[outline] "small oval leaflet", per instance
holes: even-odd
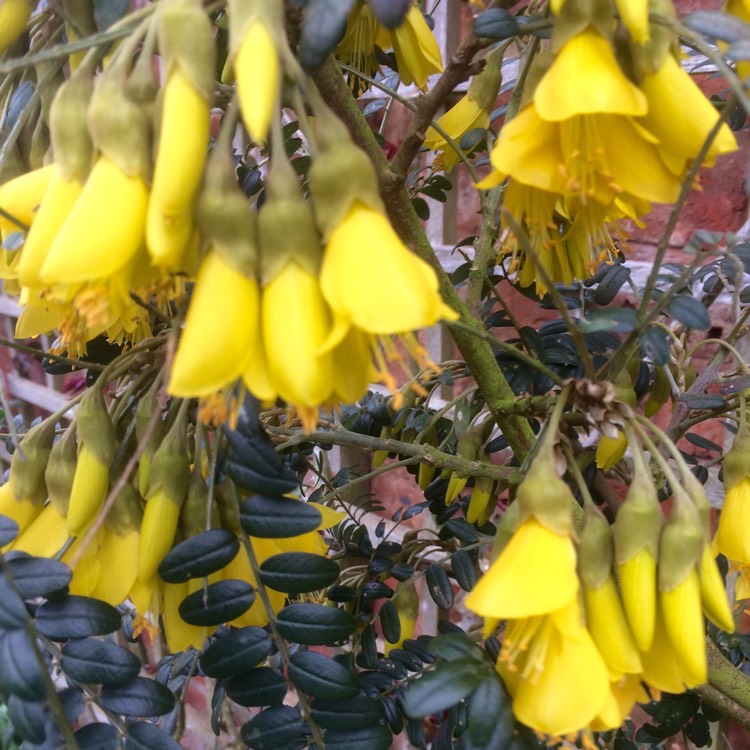
[[[287,706],[276,706],[267,709],[258,714],[243,725],[241,729],[241,740],[254,750],[277,750],[281,747],[285,747],[304,736],[305,726],[297,709]]]
[[[381,627],[385,640],[389,643],[397,643],[401,636],[401,625],[399,615],[395,604],[390,600],[386,600],[381,607],[379,611],[379,615]]]
[[[32,701],[45,699],[45,683],[46,675],[42,673],[34,648],[25,629],[8,632],[0,640],[0,691],[11,693],[24,700]]]
[[[247,534],[261,538],[285,538],[297,536],[316,530],[322,522],[322,515],[315,506],[299,500],[277,496],[256,495],[240,505],[240,523]]]
[[[136,655],[117,644],[93,639],[71,640],[63,646],[60,666],[67,676],[81,683],[121,684],[137,676],[142,665]]]
[[[19,526],[14,520],[4,515],[0,515],[0,546],[4,546],[11,543],[15,539],[19,532]]]
[[[451,609],[454,599],[453,589],[449,578],[445,570],[439,564],[432,564],[427,569],[425,576],[429,592],[434,602],[442,609]]]
[[[302,552],[285,552],[268,558],[260,565],[260,578],[265,585],[278,591],[291,594],[300,594],[319,590],[331,585],[336,581],[339,575],[339,566],[335,561],[317,554]]]
[[[269,635],[264,629],[253,626],[248,626],[231,632],[226,636],[215,640],[203,653],[200,660],[201,668],[206,675],[213,678],[225,678],[232,677],[253,668],[267,657],[271,650],[273,645]]]
[[[119,746],[119,738],[118,733],[115,727],[109,724],[96,722],[87,725],[74,732],[74,736],[79,746],[80,750],[117,750]]]
[[[112,633],[121,626],[121,614],[113,607],[100,600],[79,596],[68,596],[59,601],[46,601],[36,611],[36,626],[39,632],[53,640],[58,641]]]
[[[24,598],[45,597],[62,590],[68,585],[72,577],[72,571],[65,563],[52,559],[28,556],[30,557],[20,557],[9,560],[7,564],[19,592]]]
[[[322,654],[312,651],[300,651],[292,655],[288,669],[289,677],[296,688],[305,693],[314,697],[338,700],[345,700],[353,698],[359,694],[361,685],[357,676],[340,663]]]
[[[162,579],[169,583],[182,583],[191,579],[209,575],[220,570],[233,560],[240,548],[239,540],[231,531],[224,529],[212,529],[203,532],[180,543],[167,554],[159,565],[158,572]]]
[[[306,645],[330,645],[348,638],[354,630],[356,623],[354,616],[345,610],[312,603],[294,603],[282,609],[277,616],[277,626],[280,633],[287,640]]]
[[[499,8],[492,8],[481,13],[475,18],[473,26],[474,33],[479,37],[501,40],[514,35],[519,32],[519,25],[516,19],[507,10]]]
[[[237,704],[248,707],[254,707],[274,705],[282,703],[287,692],[287,685],[283,676],[276,670],[269,667],[259,667],[227,680],[225,684],[226,695]]]
[[[148,722],[134,722],[128,726],[128,734],[125,741],[125,750],[180,750],[181,745],[162,729]]]
[[[358,750],[389,750],[393,738],[388,728],[380,725],[358,730],[340,730],[332,729],[327,731],[325,737],[327,750],[350,750],[354,747]]]
[[[318,698],[311,704],[311,718],[326,729],[347,730],[363,729],[377,724],[384,716],[384,710],[380,701],[362,696],[344,701]]]
[[[4,573],[0,573],[0,628],[7,630],[16,630],[24,627],[28,617],[28,615],[25,604],[11,585],[7,577]]]
[[[451,556],[451,564],[453,575],[461,588],[470,593],[477,581],[477,575],[476,568],[470,554],[462,549],[457,549]]]
[[[43,743],[46,737],[45,718],[46,711],[43,703],[36,701],[26,701],[14,695],[10,695],[6,702],[8,713],[8,717],[13,725],[14,730],[30,743],[39,744]]]
[[[175,704],[175,696],[166,686],[154,680],[142,677],[136,677],[123,684],[114,686],[106,685],[102,688],[98,704],[107,711],[129,717],[154,716],[167,714],[172,710]]]
[[[249,610],[255,600],[255,593],[253,587],[245,581],[232,579],[216,582],[194,592],[184,599],[179,606],[179,614],[188,624],[199,626],[216,626],[232,620]]]

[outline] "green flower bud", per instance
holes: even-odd
[[[28,500],[37,505],[43,504],[48,496],[45,478],[45,472],[49,459],[55,432],[55,422],[48,419],[31,428],[26,434],[12,457],[9,479],[10,488],[17,501]]]
[[[586,505],[584,523],[578,547],[578,568],[579,576],[584,587],[590,589],[599,589],[605,583],[612,573],[614,555],[612,530],[604,515],[590,503]]]
[[[50,501],[61,516],[67,515],[70,496],[77,464],[77,423],[73,422],[56,443],[52,447],[45,472],[45,481]]]

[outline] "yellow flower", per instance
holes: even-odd
[[[726,493],[714,542],[717,551],[733,561],[745,565],[750,564],[750,535],[747,530],[750,529],[750,477],[745,477],[729,488]]]
[[[403,23],[391,32],[391,41],[397,62],[399,75],[404,84],[409,85],[413,83],[419,88],[425,90],[430,75],[442,72],[443,68],[439,46],[418,6],[414,3],[407,13]]]
[[[330,232],[321,270],[321,288],[336,317],[336,342],[342,339],[351,324],[372,334],[399,333],[433,325],[442,319],[455,320],[458,316],[439,296],[437,274],[428,264],[409,251],[396,234],[384,214],[355,200],[341,223]]]
[[[746,23],[750,23],[750,2],[747,0],[726,0],[723,7],[724,11],[735,16]],[[745,81],[750,75],[750,62],[742,60],[736,63],[737,72],[741,80]]]
[[[23,230],[16,222],[26,226],[30,226],[56,168],[53,164],[41,168],[16,177],[0,186],[0,209],[4,212],[0,214],[0,230],[11,232]]]
[[[71,536],[79,536],[94,519],[106,499],[109,479],[109,465],[104,463],[84,444],[80,448],[71,492],[67,518],[67,527]]]
[[[121,604],[128,596],[137,578],[139,541],[139,529],[128,530],[121,534],[110,528],[105,526],[99,552],[100,573],[90,595],[95,598],[100,599],[114,606]]]
[[[265,24],[259,19],[250,23],[239,45],[234,62],[238,93],[243,120],[252,138],[257,142],[262,142],[266,139],[279,95],[281,68],[277,45]]]
[[[506,546],[466,599],[466,607],[485,617],[506,618],[522,618],[549,613],[568,605],[577,595],[579,583],[576,571],[576,554],[573,542],[569,536],[562,536],[546,528],[533,517],[521,523]]]
[[[192,209],[201,183],[209,138],[209,103],[179,67],[175,66],[168,78],[164,91],[159,143],[147,213],[146,236],[149,252],[157,265],[179,268],[184,253],[189,244],[194,227]]]
[[[195,284],[185,324],[176,353],[168,387],[168,392],[180,397],[195,397],[209,395],[236,380],[248,367],[255,351],[259,314],[259,294],[257,281],[240,272],[217,251],[213,249],[203,260]]]
[[[650,31],[648,15],[649,13],[649,0],[615,0],[618,13],[623,23],[628,30],[634,42],[641,45],[646,44],[650,39]]]
[[[128,176],[111,160],[101,154],[94,167],[81,193],[52,245],[40,273],[41,280],[46,283],[79,283],[111,276],[126,266],[143,244],[148,197],[148,191],[142,177]]]
[[[263,289],[261,301],[261,316],[264,348],[270,380],[278,394],[291,404],[295,405],[309,428],[317,420],[317,407],[329,398],[333,387],[332,355],[321,351],[330,331],[330,315],[317,278],[294,259],[290,259]],[[247,385],[252,391],[252,382]]]
[[[610,694],[603,708],[595,719],[590,723],[589,728],[593,731],[605,731],[619,728],[630,714],[636,702],[649,702],[649,697],[642,684],[640,675],[627,674],[610,684]]]
[[[172,547],[178,524],[180,512],[180,504],[176,502],[161,487],[152,494],[146,502],[140,534],[138,556],[138,579],[145,584],[155,576],[159,564]]]
[[[18,524],[19,528],[19,534],[29,527],[40,514],[43,509],[43,504],[33,502],[30,498],[16,498],[11,488],[10,482],[6,482],[4,485],[0,486],[0,515],[10,518]]]
[[[466,94],[455,105],[437,120],[438,125],[443,129],[454,142],[459,143],[462,137],[471,130],[480,129],[486,130],[490,123],[490,114],[473,98]],[[431,126],[427,131],[425,136],[424,145],[427,149],[441,152],[440,161],[436,166],[450,172],[460,160],[453,148],[449,146],[447,141]]]
[[[701,600],[704,613],[708,619],[718,627],[730,633],[734,632],[735,628],[733,615],[728,601],[726,587],[718,568],[710,545],[705,544],[699,568],[701,587]]]
[[[162,617],[165,637],[170,652],[175,653],[186,650],[191,647],[198,649],[202,648],[209,633],[208,627],[191,625],[184,621],[179,614],[179,606],[186,597],[193,593],[202,589],[204,585],[204,579],[200,578],[179,584],[160,583],[163,593]]]
[[[618,565],[619,580],[625,612],[638,647],[643,651],[648,650],[653,642],[656,617],[657,595],[656,559],[647,547],[642,547],[636,554],[625,562]]]
[[[53,503],[48,503],[41,513],[11,545],[10,549],[21,551],[33,556],[53,558],[60,550],[69,538],[65,517],[59,512]]]
[[[4,0],[0,5],[0,55],[18,38],[24,29],[30,17],[35,3],[30,0]]]
[[[667,692],[678,694],[685,691],[686,683],[682,674],[682,662],[666,630],[663,614],[659,606],[656,616],[653,639],[650,648],[641,655],[643,667],[643,681],[653,688]]]
[[[627,438],[623,432],[619,431],[617,437],[613,438],[606,435],[601,435],[596,450],[596,464],[598,468],[606,471],[610,469],[624,456],[628,446]]]
[[[719,119],[719,113],[679,63],[671,54],[666,54],[657,72],[645,74],[640,86],[648,101],[648,113],[638,121],[660,141],[659,150],[667,166],[676,174],[681,176],[688,165],[697,155],[708,135]],[[737,150],[736,138],[727,125],[723,124],[708,151],[705,162],[708,166],[713,165],[717,156]]]
[[[597,717],[605,707],[610,695],[610,683],[608,670],[588,631],[581,623],[581,614],[577,599],[573,598],[560,610],[541,617],[512,621],[506,629],[498,668],[513,698],[513,711],[518,720],[540,733],[557,737],[581,730]]]

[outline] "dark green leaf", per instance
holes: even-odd
[[[288,670],[289,677],[297,689],[314,697],[344,700],[355,697],[360,691],[361,687],[359,679],[348,669],[340,663],[320,653],[312,651],[298,651],[291,658]]]
[[[253,668],[266,658],[272,649],[272,642],[269,635],[263,628],[250,626],[234,630],[224,637],[218,638],[204,651],[200,659],[201,669],[208,676],[214,678],[224,678],[231,677]]]
[[[520,329],[521,338],[527,350],[543,363],[547,362],[544,342],[542,338],[536,330],[529,326],[525,326]]]
[[[79,750],[118,750],[120,747],[119,736],[116,728],[109,724],[96,722],[87,725],[73,733],[78,745]]]
[[[710,327],[711,323],[710,317],[707,310],[703,304],[693,296],[685,294],[677,294],[669,303],[667,307],[667,312],[674,318],[687,327],[699,330],[706,330]]]
[[[179,750],[182,746],[163,730],[152,724],[145,722],[137,722],[129,725],[128,730],[128,734],[125,741],[125,750]]]
[[[668,364],[669,360],[669,335],[662,329],[654,326],[646,329],[639,337],[639,345],[640,353],[642,358],[650,358],[653,363],[658,366],[663,366]]]
[[[389,750],[394,737],[386,726],[378,725],[359,730],[343,730],[329,729],[325,735],[325,745],[327,750]]]
[[[240,505],[240,523],[248,535],[263,538],[284,538],[297,536],[316,530],[322,522],[321,512],[313,505],[299,500],[277,496],[256,495]]]
[[[31,743],[40,744],[44,742],[46,735],[46,711],[43,703],[39,701],[28,701],[11,694],[7,699],[8,716],[16,732],[24,739]]]
[[[137,655],[114,643],[93,639],[72,640],[63,646],[60,666],[67,676],[80,683],[120,684],[126,682],[138,675],[141,665]]]
[[[372,12],[379,24],[390,30],[396,29],[403,23],[411,4],[410,0],[367,0]]]
[[[267,558],[260,566],[261,579],[265,585],[275,590],[291,594],[307,593],[325,588],[335,582],[339,575],[339,566],[335,561],[317,554],[302,552],[286,552]]]
[[[695,410],[715,409],[726,407],[726,400],[722,397],[717,395],[695,394],[687,393],[679,399],[686,405],[688,409]]]
[[[179,614],[188,624],[199,626],[217,626],[223,623],[233,620],[248,611],[254,602],[255,594],[253,587],[245,581],[233,579],[216,582],[194,592],[184,599],[179,606]]]
[[[450,661],[454,660],[477,659],[481,658],[481,651],[475,642],[471,640],[463,633],[447,633],[430,639],[429,644],[430,651],[436,655]]]
[[[354,616],[345,610],[312,603],[294,603],[281,610],[277,617],[277,627],[282,636],[288,640],[307,645],[330,645],[347,639],[354,630],[356,623]]]
[[[381,703],[371,698],[361,696],[345,701],[318,698],[311,705],[311,716],[319,725],[327,729],[346,730],[363,729],[377,724],[384,716],[384,711]]]
[[[106,685],[102,688],[98,702],[103,709],[112,713],[135,718],[147,716],[156,716],[169,713],[175,705],[175,696],[166,686],[152,679],[141,677],[136,677],[128,682],[120,685]]]
[[[353,0],[310,0],[306,6],[298,55],[300,62],[306,70],[310,71],[320,66],[341,40],[344,34],[349,13],[353,4]]]
[[[446,572],[441,565],[433,564],[428,567],[425,576],[429,592],[434,602],[442,609],[449,609],[453,606],[454,596],[451,582]]]
[[[253,750],[278,750],[288,745],[299,738],[303,737],[306,728],[297,709],[287,706],[274,706],[263,711],[244,724],[241,729],[241,740]]]
[[[159,565],[158,570],[159,574],[164,581],[175,584],[185,582],[191,579],[209,575],[220,570],[233,560],[239,550],[239,542],[235,534],[225,529],[210,529],[180,543],[169,552]]]
[[[429,219],[430,215],[430,211],[429,206],[425,200],[418,196],[414,196],[411,201],[413,208],[419,219],[425,221]]]
[[[11,584],[4,573],[0,573],[0,628],[7,630],[12,630],[23,628],[28,619],[28,615],[25,604]]]
[[[706,450],[721,453],[723,449],[719,445],[704,437],[695,433],[686,433],[685,438],[692,444]]]
[[[0,640],[0,691],[8,692],[24,700],[32,701],[41,700],[45,697],[45,681],[47,677],[46,672],[42,671],[33,645],[25,629],[7,632]]]
[[[453,575],[459,585],[463,589],[468,592],[472,590],[477,580],[477,573],[475,564],[470,554],[462,549],[458,549],[451,556],[451,564]]]
[[[68,596],[59,601],[46,601],[36,611],[35,615],[37,631],[53,640],[60,641],[97,635],[105,635],[113,632],[121,626],[121,614],[113,607],[100,600],[79,596]]]
[[[282,703],[287,693],[287,685],[283,676],[276,670],[269,667],[259,667],[227,680],[225,684],[225,690],[228,697],[236,703],[243,706],[268,706]]]
[[[93,10],[94,20],[99,31],[105,31],[113,24],[121,19],[129,8],[130,4],[129,0],[93,0]]]
[[[475,34],[479,37],[501,40],[516,35],[520,30],[518,23],[514,16],[505,9],[497,8],[492,8],[481,13],[475,18],[473,28]]]
[[[711,732],[709,723],[704,715],[699,713],[694,716],[692,721],[686,726],[687,734],[694,746],[698,748],[707,747],[711,745]]]
[[[689,14],[685,20],[686,26],[696,32],[715,39],[730,42],[736,42],[750,38],[750,26],[736,17],[720,11],[700,11]]]
[[[619,264],[615,264],[609,268],[595,290],[593,297],[595,303],[599,305],[607,305],[611,303],[619,292],[630,276],[630,271],[626,266]]]
[[[19,526],[14,520],[4,515],[0,515],[0,546],[4,546],[11,543],[16,537],[19,531]]]
[[[635,310],[627,309],[616,309],[596,310],[588,311],[586,318],[581,320],[580,326],[584,333],[590,334],[602,331],[606,331],[614,333],[628,333],[632,331],[636,323],[636,314]]]
[[[515,725],[515,720],[508,697],[499,678],[495,675],[491,675],[481,682],[470,698],[468,708],[468,738],[467,748],[479,750],[505,750],[511,740]]]
[[[69,566],[57,560],[30,556],[15,558],[6,562],[21,596],[25,598],[46,597],[65,588],[71,580],[72,572]]]
[[[410,684],[404,703],[404,712],[411,718],[420,718],[441,712],[453,706],[463,699],[473,690],[477,688],[482,679],[475,662],[455,661],[441,664],[432,672],[427,673]]]
[[[395,604],[392,601],[388,600],[381,605],[379,612],[379,616],[381,628],[384,637],[387,642],[393,644],[397,643],[401,637],[401,625],[398,611]]]

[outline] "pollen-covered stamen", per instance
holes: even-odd
[[[207,425],[219,426],[232,417],[234,408],[234,418],[236,423],[238,405],[236,397],[228,400],[224,393],[219,392],[200,398],[199,403],[197,417],[200,422]]]
[[[508,667],[511,672],[516,672],[519,668],[517,662],[523,653],[527,651],[531,642],[542,623],[543,617],[532,617],[509,621],[506,628],[500,653],[499,660]]]

